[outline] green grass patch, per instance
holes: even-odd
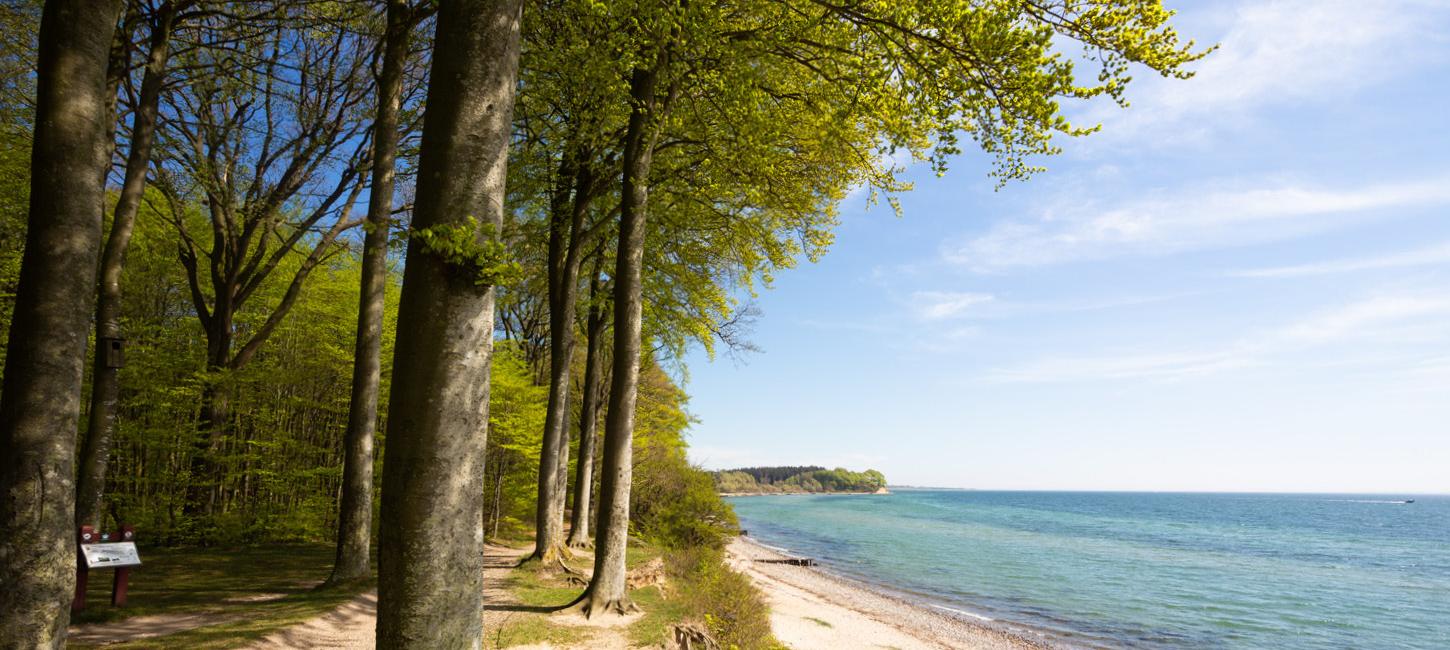
[[[572,585],[565,581],[562,576],[538,571],[535,563],[526,563],[510,572],[506,586],[523,605],[539,607],[561,607],[575,600],[583,590],[582,586]]]
[[[645,541],[635,538],[631,538],[626,548],[626,565],[627,569],[632,569],[662,555],[662,550],[656,546]]]
[[[685,604],[680,598],[667,598],[658,587],[650,586],[631,592],[630,597],[644,612],[644,616],[629,626],[628,636],[633,645],[653,647],[663,645],[669,637],[671,625],[683,621],[688,614]]]
[[[88,584],[86,610],[72,617],[72,623],[105,623],[143,615],[210,613],[221,622],[165,636],[106,646],[110,648],[203,649],[234,647],[286,626],[305,621],[341,605],[372,585],[368,582],[327,588],[314,586],[329,575],[333,558],[333,548],[325,545],[290,545],[231,549],[142,549],[143,566],[133,569],[127,607],[115,609],[108,604],[112,571],[92,572]],[[72,642],[69,647],[82,648],[91,646]]]
[[[485,629],[485,648],[494,648],[499,649],[522,645],[541,644],[561,645],[576,644],[586,641],[591,635],[589,629],[559,625],[551,622],[546,615],[527,612],[512,612],[503,615],[499,624],[493,629]]]

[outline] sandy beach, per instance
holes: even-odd
[[[1045,643],[1029,639],[957,616],[875,591],[865,585],[833,575],[822,569],[758,562],[757,559],[780,559],[786,556],[743,537],[733,541],[728,548],[730,565],[751,577],[765,594],[772,611],[772,626],[776,635],[783,643],[797,650],[853,648],[896,648],[902,650],[937,649],[941,648],[999,650],[1053,647]]]

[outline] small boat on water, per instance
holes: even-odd
[[[1415,503],[1415,499],[1407,499],[1402,502],[1405,504],[1411,504]]]

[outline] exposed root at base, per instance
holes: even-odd
[[[587,593],[579,601],[567,610],[578,613],[587,619],[593,619],[596,615],[609,614],[615,614],[621,616],[625,616],[643,611],[632,600],[625,598],[603,600],[596,599]]]
[[[566,545],[567,548],[571,549],[588,551],[594,548],[593,542],[589,540],[584,540],[582,541],[569,541]]]
[[[521,568],[535,562],[539,563],[542,568],[551,568],[561,564],[566,560],[574,559],[574,553],[564,544],[554,544],[541,551],[536,548],[534,552],[519,561],[517,567]]]
[[[562,574],[572,584],[587,585],[591,573],[570,566],[560,554],[554,554],[551,558],[541,559],[537,556],[531,556],[520,561],[514,568],[534,571],[539,573],[556,574]]]

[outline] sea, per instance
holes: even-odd
[[[1155,648],[1450,649],[1450,496],[1393,495],[1023,492],[894,488],[891,495],[791,495],[730,498],[749,539],[817,560],[824,569],[953,614],[1047,639],[1066,648]]]

